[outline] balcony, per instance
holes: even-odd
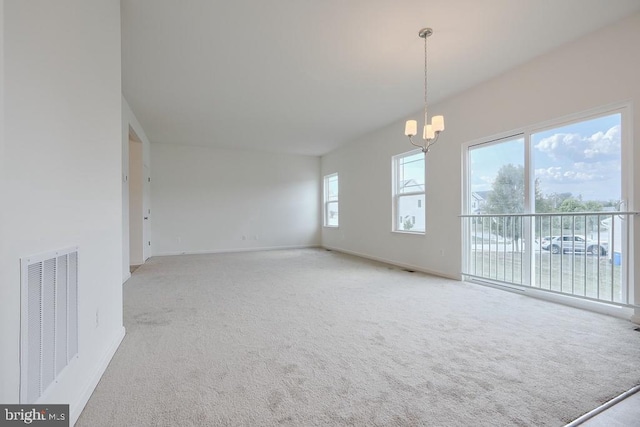
[[[619,306],[635,307],[630,290],[630,270],[629,253],[630,237],[628,224],[636,212],[590,212],[582,213],[462,215],[464,244],[463,274],[469,279],[536,289]]]

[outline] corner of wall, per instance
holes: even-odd
[[[106,370],[110,362],[125,336],[126,332],[125,328],[123,326],[117,333],[101,359],[96,365],[95,369],[78,398],[74,403],[70,404],[70,412],[69,416],[71,427],[75,424],[98,384],[102,376]]]

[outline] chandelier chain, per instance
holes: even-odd
[[[424,38],[424,123],[426,126],[429,122],[428,123],[427,104],[427,86],[428,82],[427,77],[427,41],[428,37],[426,35]]]
[[[428,113],[428,51],[427,38],[433,34],[433,30],[428,27],[420,29],[418,36],[424,39],[424,125],[422,129],[422,138],[425,143],[418,144],[413,141],[413,137],[419,134],[418,129],[418,122],[415,120],[407,120],[405,126],[405,135],[409,137],[409,141],[412,145],[421,149],[425,154],[429,151],[431,146],[436,143],[441,132],[445,129],[444,122],[444,116],[440,115],[434,116],[432,123],[430,123]]]

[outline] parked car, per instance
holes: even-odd
[[[595,241],[587,239],[583,236],[577,235],[564,235],[562,236],[547,236],[542,239],[541,246],[542,250],[549,250],[552,254],[565,253],[586,253],[603,256],[607,254],[608,250],[608,243]]]
[[[545,250],[549,250],[549,247],[551,243],[551,240],[555,237],[559,237],[557,236],[546,236],[541,239],[541,249]]]

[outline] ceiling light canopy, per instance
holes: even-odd
[[[436,143],[441,132],[445,129],[443,115],[433,116],[430,123],[428,118],[427,97],[428,82],[427,63],[427,38],[433,34],[432,28],[424,28],[419,31],[419,37],[424,38],[424,115],[423,138],[424,142],[421,144],[417,144],[412,140],[413,136],[417,135],[417,120],[407,120],[405,127],[405,135],[409,137],[410,143],[415,146],[420,148],[425,154],[429,151],[431,146]]]

